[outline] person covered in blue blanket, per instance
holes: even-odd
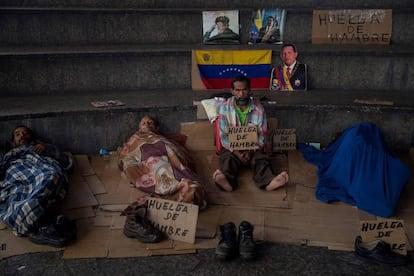
[[[69,155],[63,153],[54,145],[41,142],[35,138],[32,130],[28,126],[20,125],[13,129],[12,140],[6,153],[0,159],[0,219],[9,226],[15,235],[21,237],[28,237],[32,242],[57,247],[63,247],[76,236],[76,228],[73,222],[56,212],[57,205],[66,196],[68,184],[67,171],[71,169],[73,162]]]

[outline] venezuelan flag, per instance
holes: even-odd
[[[229,89],[231,86],[231,79],[238,74],[243,74],[251,79],[251,89],[268,89],[270,78],[271,62],[272,50],[195,50],[194,52],[200,75],[201,80],[206,89]]]

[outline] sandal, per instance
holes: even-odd
[[[233,191],[233,188],[228,181],[225,176],[221,171],[217,169],[213,174],[213,178],[217,187],[219,187],[221,190],[229,192]]]

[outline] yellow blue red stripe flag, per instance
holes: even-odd
[[[231,87],[231,79],[238,74],[243,74],[251,79],[251,89],[268,89],[269,85],[271,65],[272,50],[194,50],[195,57],[199,71],[201,80],[206,89],[226,89]]]

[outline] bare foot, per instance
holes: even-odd
[[[231,192],[233,189],[229,182],[228,181],[225,176],[221,171],[217,169],[213,174],[213,178],[216,184],[224,190],[228,192]]]
[[[283,186],[288,183],[289,177],[287,172],[285,171],[282,172],[271,180],[271,182],[267,185],[265,189],[268,191],[272,191],[277,189]]]

